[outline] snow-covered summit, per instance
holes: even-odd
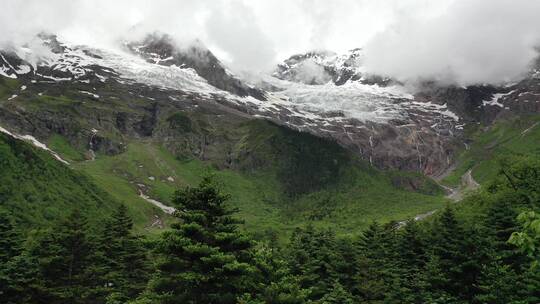
[[[293,55],[278,65],[272,75],[277,78],[302,83],[313,85],[319,85],[331,82],[341,86],[349,81],[357,81],[366,84],[376,84],[380,86],[385,86],[391,83],[390,79],[367,73],[363,65],[364,55],[362,49],[357,48],[341,54],[328,51],[315,51]]]

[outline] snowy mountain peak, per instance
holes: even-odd
[[[278,65],[272,76],[280,79],[312,85],[320,85],[332,82],[338,85],[342,85],[349,81],[358,81],[364,84],[384,86],[394,83],[391,79],[375,75],[371,75],[366,72],[363,66],[364,55],[362,49],[356,48],[342,54],[338,54],[330,51],[315,51],[294,55]]]
[[[199,41],[195,41],[183,46],[178,46],[171,37],[165,34],[150,34],[141,41],[125,43],[129,50],[145,59],[147,62],[165,66],[175,66],[184,69],[188,68],[193,70],[211,85],[219,89],[241,97],[250,96],[260,100],[266,100],[265,95],[263,91],[253,88],[234,75],[220,62],[218,58]]]

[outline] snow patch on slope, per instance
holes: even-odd
[[[141,191],[140,190],[139,195],[140,197],[146,201],[154,205],[160,209],[164,212],[168,214],[174,214],[176,211],[176,209],[172,207],[166,205],[158,201],[153,199],[146,195]]]
[[[0,127],[0,132],[4,133],[14,138],[22,140],[30,143],[36,147],[44,150],[48,152],[59,161],[69,166],[69,162],[68,162],[63,159],[55,152],[50,149],[44,144],[39,141],[34,137],[30,135],[20,135],[9,132],[9,131],[2,127]]]
[[[498,101],[500,99],[506,96],[510,95],[515,91],[511,91],[507,93],[501,93],[493,94],[493,95],[492,99],[482,101],[482,105],[485,106],[497,106],[503,108],[504,108],[504,105]]]
[[[459,117],[448,109],[446,105],[439,105],[431,103],[414,101],[414,96],[408,92],[406,88],[398,85],[385,87],[363,84],[357,81],[351,81],[339,86],[331,82],[323,85],[310,85],[273,78],[264,79],[264,81],[284,90],[270,94],[275,98],[269,98],[266,107],[272,103],[304,113],[309,113],[317,117],[323,117],[327,120],[342,120],[353,118],[363,122],[369,121],[380,123],[386,123],[393,119],[409,119],[412,112],[425,112],[434,113],[458,121]]]
[[[303,110],[313,113],[335,112],[341,114],[346,117],[354,118],[363,121],[386,122],[391,119],[403,117],[403,112],[400,105],[397,101],[403,99],[412,99],[412,96],[403,92],[398,87],[383,88],[373,85],[365,85],[358,82],[349,82],[341,86],[337,86],[333,83],[329,83],[325,85],[315,86],[295,83],[290,86],[284,91],[280,92],[282,95],[287,96],[289,101],[297,107]]]

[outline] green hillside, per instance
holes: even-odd
[[[10,212],[16,219],[25,224],[44,225],[48,222],[58,219],[74,209],[84,210],[92,218],[98,219],[103,216],[108,214],[118,206],[118,202],[94,184],[85,174],[75,171],[53,158],[48,152],[35,148],[24,142],[0,133],[0,208]]]
[[[500,121],[491,126],[485,128],[480,126],[470,130],[472,143],[468,149],[464,150],[457,160],[458,166],[443,182],[449,185],[457,185],[462,175],[471,168],[475,180],[482,184],[492,180],[497,175],[501,161],[508,157],[529,155],[536,156],[540,155],[540,115],[531,115],[527,116],[516,117]]]
[[[126,152],[114,156],[98,155],[94,161],[83,160],[83,152],[73,147],[60,135],[51,136],[48,146],[70,162],[70,166],[63,165],[47,153],[20,141],[2,135],[3,171],[1,176],[3,191],[2,206],[30,224],[43,225],[75,208],[83,210],[96,220],[107,214],[120,203],[125,204],[134,220],[136,229],[145,233],[159,230],[148,228],[157,218],[165,227],[171,218],[139,196],[141,191],[150,197],[169,205],[175,190],[190,185],[196,185],[204,175],[214,174],[226,192],[233,196],[232,204],[239,209],[239,217],[246,222],[244,228],[260,239],[278,235],[285,236],[295,228],[309,223],[319,227],[334,227],[341,233],[356,234],[375,219],[383,221],[400,220],[444,206],[443,192],[430,180],[418,174],[397,172],[381,172],[360,161],[334,143],[309,135],[288,130],[263,121],[250,121],[243,126],[245,135],[236,145],[236,152],[244,155],[230,168],[217,168],[215,164],[173,155],[157,143],[150,141],[130,141]]]
[[[309,223],[321,227],[333,227],[342,233],[358,233],[375,219],[382,221],[402,220],[424,212],[439,208],[445,204],[442,191],[434,182],[418,174],[397,172],[381,172],[353,158],[338,146],[310,135],[290,131],[265,122],[249,122],[247,135],[239,144],[238,150],[249,155],[249,161],[244,161],[235,169],[218,169],[210,162],[205,162],[195,159],[179,159],[154,142],[130,142],[126,152],[115,156],[99,155],[96,160],[79,163],[73,166],[93,177],[95,182],[117,199],[128,204],[147,204],[137,196],[141,188],[151,197],[169,205],[175,189],[198,184],[204,175],[213,174],[226,192],[231,193],[233,206],[238,208],[240,218],[245,221],[245,228],[260,238],[292,231],[296,227]],[[310,154],[302,149],[316,152]]]

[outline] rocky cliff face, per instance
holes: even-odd
[[[273,77],[269,76],[263,81],[274,90],[268,92],[248,84],[228,71],[211,52],[199,46],[178,47],[166,36],[150,36],[140,42],[126,43],[126,49],[104,50],[61,43],[53,36],[40,35],[47,52],[38,56],[24,47],[14,47],[0,51],[0,125],[19,134],[30,134],[45,141],[54,134],[61,134],[75,146],[85,151],[111,154],[122,153],[130,140],[157,140],[178,155],[210,160],[223,167],[242,167],[240,158],[251,159],[246,153],[238,150],[243,137],[242,125],[252,119],[266,119],[288,128],[331,139],[379,168],[417,171],[436,176],[450,166],[457,151],[463,147],[463,129],[472,124],[488,124],[499,117],[540,111],[540,80],[536,69],[521,82],[503,87],[480,86],[464,88],[426,84],[419,90],[413,92],[391,79],[368,75],[362,71],[360,49],[341,56],[322,52],[293,56],[278,67]]]
[[[281,82],[285,95],[298,104],[309,96],[309,107],[317,109],[319,100],[328,109],[329,100],[343,99],[332,111],[324,111],[327,118],[323,126],[310,126],[306,128],[317,128],[316,133],[331,137],[368,159],[377,167],[420,171],[429,175],[437,175],[452,165],[456,152],[466,147],[466,139],[463,135],[463,130],[469,126],[479,124],[488,126],[500,117],[537,113],[540,102],[536,94],[539,83],[538,63],[522,82],[497,87],[486,85],[459,87],[426,82],[411,89],[406,89],[397,81],[376,75],[368,75],[362,65],[362,50],[356,49],[342,55],[325,52],[313,52],[292,56],[277,67],[274,76],[289,83],[289,87]],[[319,71],[319,81],[301,77],[307,67]],[[350,94],[344,94],[351,86],[356,87]],[[290,83],[295,83],[294,87],[302,87],[303,89],[290,89]],[[386,117],[366,113],[387,113]],[[368,111],[360,111],[364,107]],[[339,93],[333,94],[333,89]],[[370,91],[375,94],[366,94]]]

